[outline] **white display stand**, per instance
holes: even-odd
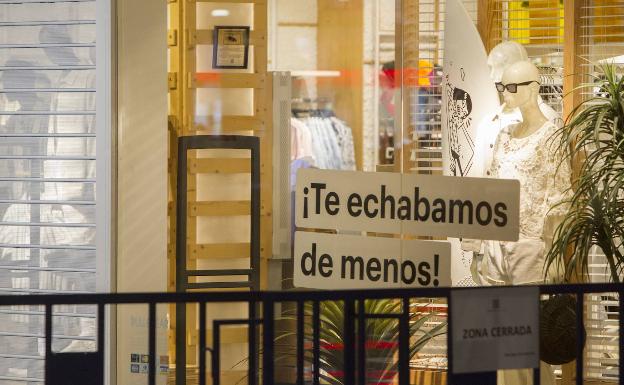
[[[477,131],[483,118],[499,108],[499,98],[494,85],[490,78],[487,63],[487,54],[481,38],[470,16],[460,0],[447,0],[446,5],[444,51],[444,68],[442,114],[442,126],[443,166],[445,175],[482,177],[483,173],[480,164],[478,150],[478,139],[484,134]],[[471,255],[461,251],[459,239],[451,239],[453,252],[452,267],[452,280],[454,286],[470,286],[474,285],[470,272]]]

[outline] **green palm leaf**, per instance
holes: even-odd
[[[604,63],[601,67],[601,76],[595,77],[596,83],[592,85],[600,89],[600,94],[585,101],[575,108],[563,127],[557,130],[553,138],[551,150],[565,154],[564,161],[579,159],[582,163],[568,201],[561,203],[570,207],[562,221],[556,229],[553,244],[546,256],[545,269],[547,273],[552,265],[563,269],[566,281],[578,274],[589,275],[589,260],[592,248],[597,245],[605,255],[609,266],[611,278],[614,282],[620,282],[624,265],[623,251],[624,231],[624,78],[618,74],[617,66]]]

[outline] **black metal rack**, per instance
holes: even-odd
[[[180,293],[200,289],[228,289],[245,287],[254,291],[259,290],[260,272],[260,157],[259,149],[260,143],[259,137],[249,136],[221,135],[204,135],[200,136],[184,136],[179,138],[178,143],[177,205],[176,230],[176,291]],[[188,150],[204,150],[205,149],[249,150],[251,154],[250,160],[251,164],[250,261],[250,269],[189,270],[187,264],[187,225],[188,203],[187,193],[188,181]],[[178,304],[176,308],[176,381],[180,384],[186,384],[186,308],[184,304]],[[248,276],[247,281],[217,282],[189,282],[191,277],[223,277],[226,276]],[[256,331],[254,327],[249,327],[249,341],[256,341]],[[249,319],[255,319],[256,307],[249,305]]]

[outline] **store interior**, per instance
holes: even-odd
[[[294,270],[295,198],[298,173],[306,169],[403,175],[458,175],[448,167],[448,136],[443,119],[444,101],[451,97],[469,116],[472,106],[465,91],[443,95],[452,64],[445,59],[447,0],[0,0],[0,185],[0,291],[13,294],[160,292],[203,293],[272,291],[287,292],[307,290],[294,282]],[[466,17],[461,29],[478,34],[486,57],[504,42],[519,43],[539,72],[533,86],[556,127],[564,124],[581,102],[607,94],[598,84],[606,79],[599,66],[609,64],[620,79],[624,68],[624,3],[620,0],[460,0]],[[244,302],[209,302],[202,312],[196,303],[181,305],[158,303],[153,320],[148,320],[145,305],[118,305],[106,315],[106,367],[121,385],[146,384],[146,352],[148,322],[156,324],[157,385],[199,381],[199,360],[205,358],[208,373],[214,363],[199,353],[202,336],[210,347],[220,338],[220,378],[222,384],[249,384],[251,334],[247,322],[200,330],[200,321],[253,319],[259,309]],[[44,370],[44,307],[2,306],[0,317],[0,384],[42,383]],[[591,385],[617,384],[619,373],[619,301],[612,292],[585,295],[584,382]],[[407,308],[416,331],[413,337],[423,342],[409,359],[411,384],[440,385],[448,383],[447,301],[414,297]],[[95,352],[97,307],[65,305],[54,309],[54,350]],[[275,362],[280,384],[295,384],[292,344],[294,301],[273,308],[284,362]],[[398,345],[383,340],[369,346],[369,364],[377,370],[376,384],[397,384]],[[612,281],[608,257],[594,245],[587,248],[587,271],[578,282],[595,283]],[[454,255],[450,277],[454,287],[476,286],[473,258],[463,248]],[[366,231],[306,228],[303,232],[407,240],[442,240],[432,236]],[[232,40],[246,59],[239,67],[220,64],[220,30],[233,30]],[[312,312],[305,303],[306,383],[311,383]],[[551,367],[559,385],[574,385],[576,372],[573,362]],[[322,303],[323,325],[344,321],[344,312]],[[343,351],[342,336],[325,337],[324,358]],[[330,370],[323,369],[326,383],[339,385],[344,363],[339,360]],[[374,302],[383,310],[396,310],[396,301]],[[570,163],[572,176],[583,171],[578,163]],[[399,325],[394,320],[386,324],[383,334]],[[496,105],[502,109],[506,84]],[[454,254],[464,244],[454,238]],[[494,77],[483,88],[496,89]]]
[[[191,91],[170,88],[169,101],[170,121],[180,134],[251,134],[260,137],[262,181],[271,175],[274,183],[262,182],[261,229],[269,229],[266,217],[282,218],[290,215],[291,195],[284,187],[284,174],[290,173],[289,185],[293,186],[296,169],[310,167],[322,169],[441,174],[443,170],[441,108],[444,58],[445,2],[437,0],[414,1],[374,0],[351,1],[331,0],[275,0],[251,4],[236,4],[201,2],[183,11],[178,3],[169,4],[169,24],[171,30],[182,25],[196,29],[189,39],[186,52],[178,48],[182,36],[177,36],[177,45],[169,44],[169,71],[195,74]],[[615,59],[624,52],[622,29],[608,14],[615,3],[596,4],[597,10],[578,10],[587,14],[576,17],[591,20],[592,26],[576,31],[578,37],[577,52],[582,53],[583,60],[566,60],[568,25],[564,16],[564,3],[557,0],[480,2],[465,0],[463,4],[489,50],[502,41],[515,41],[524,45],[531,60],[540,70],[540,96],[563,120],[566,112],[563,102],[565,83],[576,67],[592,73],[595,61]],[[196,190],[189,190],[189,202],[197,201],[197,217],[190,218],[188,227],[193,267],[199,269],[249,269],[249,258],[230,258],[241,255],[251,235],[247,204],[250,199],[249,175],[242,162],[250,156],[243,151],[209,150],[189,154],[190,162],[197,162]],[[280,225],[272,224],[272,238],[264,231],[260,243],[261,287],[282,290],[292,288],[288,228],[293,225],[285,218]],[[250,65],[247,70],[212,70],[212,29],[217,25],[250,25]],[[433,385],[441,382],[446,365],[444,338],[428,344],[413,362],[413,375]],[[274,72],[272,99],[261,80],[269,72]],[[421,306],[439,311],[446,305],[425,301]],[[470,285],[472,281],[469,275],[455,279],[458,285]],[[246,315],[246,309],[231,307],[232,314]],[[233,338],[231,349],[244,349],[244,345]],[[238,282],[240,277],[220,277],[219,281]],[[186,347],[191,361],[196,347],[192,344]],[[222,205],[217,214],[210,211],[210,205]],[[169,277],[172,283],[173,261],[170,257]],[[285,130],[289,132],[290,142],[284,143]],[[209,282],[211,278],[198,278],[196,282]],[[170,205],[175,197],[170,185]],[[176,155],[170,145],[170,158]],[[434,319],[428,327],[437,326]],[[272,155],[274,166],[267,160]],[[173,224],[170,210],[170,230]]]

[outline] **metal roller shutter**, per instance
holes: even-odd
[[[94,292],[96,279],[95,232],[96,228],[95,201],[96,184],[95,81],[96,0],[0,0],[0,294],[17,294],[63,292]],[[31,306],[0,307],[0,384],[39,383],[43,381],[43,308]],[[94,308],[86,306],[55,307],[53,350],[60,351],[94,349]]]

